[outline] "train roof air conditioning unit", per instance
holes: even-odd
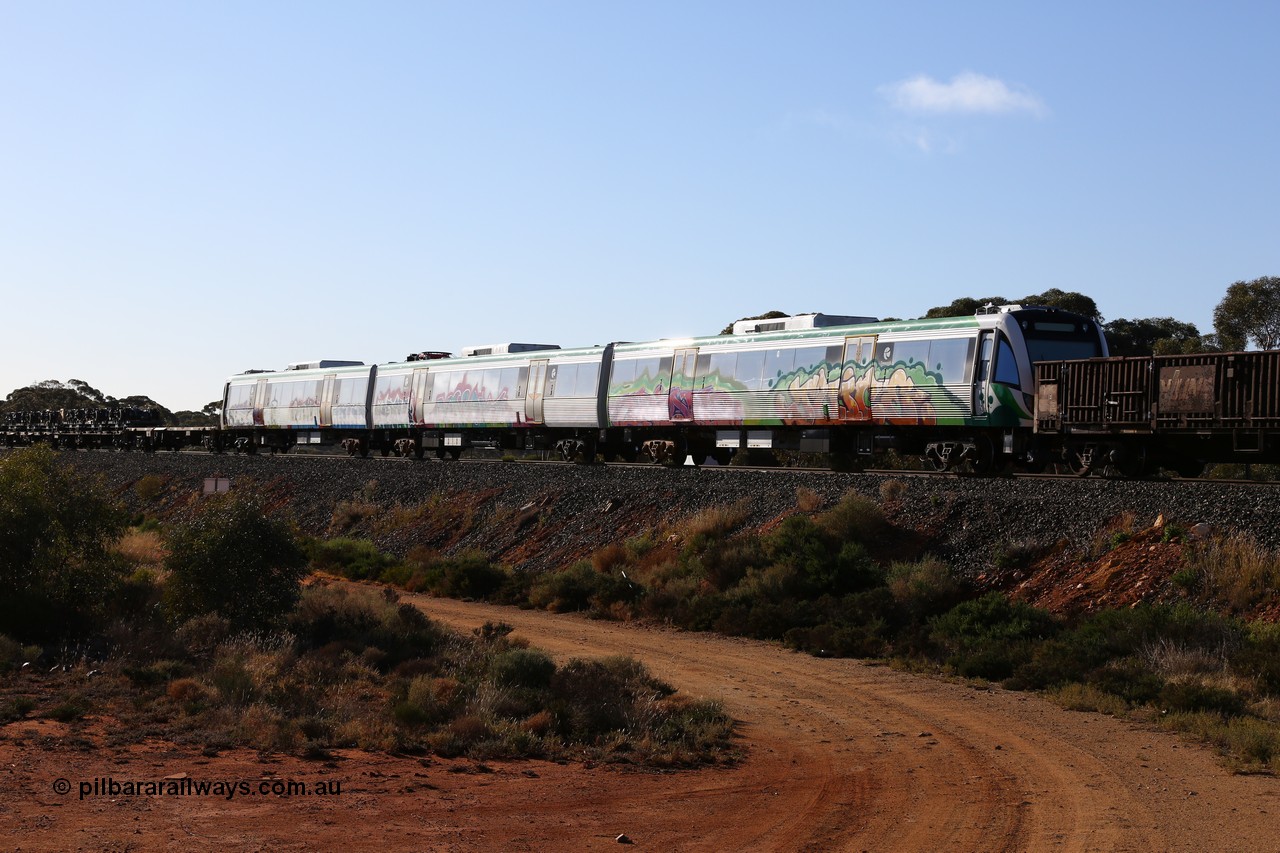
[[[864,316],[834,315],[819,313],[792,315],[784,318],[742,320],[733,324],[733,335],[742,335],[766,332],[783,331],[795,331],[838,326],[856,325],[877,322],[877,318]]]
[[[525,343],[506,343],[500,344],[473,346],[463,347],[462,352],[464,357],[527,352],[547,350],[557,350],[562,348],[558,345]]]

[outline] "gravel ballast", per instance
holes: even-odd
[[[422,543],[449,554],[475,548],[516,568],[536,571],[564,565],[606,544],[660,529],[701,509],[742,503],[750,508],[750,524],[761,526],[797,510],[797,490],[809,490],[829,505],[850,490],[883,502],[887,514],[902,526],[926,530],[936,552],[966,575],[989,570],[998,551],[1011,545],[1069,543],[1084,546],[1124,513],[1132,513],[1137,526],[1150,525],[1158,516],[1183,525],[1206,523],[1215,529],[1247,532],[1269,547],[1280,548],[1280,484],[1245,485],[1200,481],[1127,481],[1100,479],[956,478],[834,473],[799,469],[759,470],[645,466],[582,466],[516,462],[452,462],[310,456],[236,456],[187,452],[158,454],[65,452],[65,461],[87,475],[98,476],[136,512],[171,513],[200,495],[207,477],[228,477],[234,487],[256,481],[286,502],[305,533],[332,536],[335,506],[356,500],[376,515],[430,502],[446,526],[465,516],[454,531],[438,531],[424,543],[410,525],[374,535],[380,546],[400,555]],[[163,479],[162,494],[146,501],[137,484],[144,476]],[[903,485],[884,489],[890,479]],[[417,516],[430,521],[431,510]]]

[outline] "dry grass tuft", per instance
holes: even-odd
[[[1251,536],[1243,535],[1215,538],[1189,548],[1185,557],[1187,568],[1195,572],[1201,581],[1202,594],[1209,602],[1225,607],[1231,612],[1243,612],[1273,599],[1280,582],[1280,555],[1261,545]]]
[[[682,540],[687,542],[698,538],[723,539],[746,522],[751,516],[750,500],[741,500],[729,506],[711,507],[700,511],[678,522],[674,527],[674,531]]]
[[[1128,705],[1123,698],[1107,692],[1089,684],[1070,683],[1047,693],[1050,699],[1068,710],[1097,712],[1115,716],[1124,715],[1128,709]]]
[[[135,565],[142,567],[157,568],[161,567],[168,553],[158,532],[151,530],[134,529],[125,534],[116,544],[116,552]]]
[[[906,496],[908,489],[906,482],[898,479],[887,479],[880,484],[879,492],[882,502],[888,504],[899,504]]]
[[[798,509],[802,512],[809,513],[815,512],[823,506],[824,500],[821,495],[811,489],[801,486],[796,489],[796,501]]]

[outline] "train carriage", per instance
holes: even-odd
[[[221,428],[224,433],[235,436],[241,447],[258,446],[285,448],[298,443],[317,443],[351,432],[362,433],[370,428],[368,391],[374,368],[355,361],[322,360],[295,364],[280,372],[250,371],[230,378],[224,386]]]
[[[1158,467],[1173,469],[1184,476],[1197,476],[1207,462],[1280,462],[1280,351],[1206,353],[1085,360],[1043,361],[1037,365],[1036,436],[1044,447],[1081,476],[1109,467],[1126,476],[1143,476]]]
[[[541,411],[538,420],[549,428],[599,429],[607,425],[607,410],[600,405],[602,396],[601,383],[607,381],[608,373],[601,370],[607,352],[612,352],[612,347],[591,347],[554,352],[544,359],[531,359],[531,370],[545,376],[541,393]],[[539,413],[531,407],[527,414],[532,418]]]

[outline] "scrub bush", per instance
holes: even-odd
[[[249,493],[234,491],[207,499],[190,519],[171,526],[167,537],[168,555],[164,564],[170,573],[165,585],[165,598],[172,614],[180,620],[215,612],[227,619],[235,631],[270,628],[282,622],[299,598],[300,584],[308,561],[288,524],[266,514],[263,500]]]
[[[21,639],[60,639],[90,631],[100,624],[106,606],[130,565],[110,548],[125,530],[127,517],[98,484],[72,475],[57,464],[55,452],[44,446],[17,449],[0,457],[0,631]]]

